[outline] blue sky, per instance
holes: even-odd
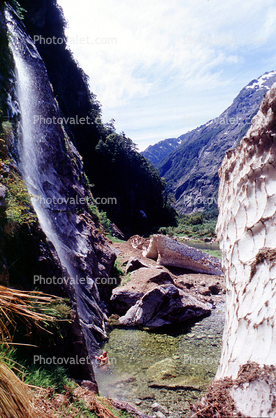
[[[103,119],[106,123],[113,117],[118,131],[123,131],[143,150],[149,145],[166,138],[178,136],[216,117],[231,104],[234,98],[244,86],[267,71],[276,70],[276,4],[273,0],[103,0],[58,0],[58,4],[63,8],[68,24],[66,31],[69,46],[81,66],[90,78],[91,91],[96,94],[102,106]]]

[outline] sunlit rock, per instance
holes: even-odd
[[[217,275],[222,275],[220,259],[209,255],[199,250],[178,242],[178,241],[160,234],[152,236],[148,247],[143,252],[143,256],[150,258],[157,259],[158,264],[166,266],[173,266],[192,270],[201,273],[205,273]]]
[[[199,318],[210,314],[212,307],[210,303],[204,303],[196,298],[178,288],[172,284],[163,284],[149,291],[133,306],[118,321],[120,325],[131,326],[140,326],[153,329],[168,325],[181,323],[191,319]]]

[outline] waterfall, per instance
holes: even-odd
[[[106,275],[105,266],[98,259],[95,248],[98,244],[105,245],[103,239],[94,236],[91,221],[84,207],[80,207],[77,202],[68,204],[69,199],[85,198],[86,193],[82,178],[83,178],[81,158],[66,133],[61,123],[55,123],[60,116],[59,110],[48,77],[46,67],[31,38],[27,35],[23,24],[16,18],[12,9],[7,5],[5,12],[5,16],[10,37],[9,43],[15,61],[18,96],[21,114],[21,129],[19,150],[20,160],[20,168],[41,227],[48,239],[53,245],[57,253],[64,271],[64,275],[70,280],[69,292],[76,305],[76,309],[91,358],[99,346],[99,341],[106,338],[105,325],[105,317],[102,311],[100,298],[94,278],[99,274]],[[114,259],[114,255],[107,246],[106,254],[110,250],[109,259]],[[84,279],[81,284],[79,279]]]
[[[45,104],[45,89],[47,89],[48,97],[52,95],[50,91],[50,86],[47,79],[46,70],[43,65],[41,57],[30,42],[14,21],[10,12],[6,11],[6,16],[8,28],[11,35],[12,35],[10,45],[13,55],[17,74],[18,96],[21,112],[22,143],[20,152],[21,162],[21,171],[29,193],[31,197],[31,201],[43,230],[48,239],[51,241],[55,248],[63,267],[65,267],[70,277],[75,277],[75,272],[73,267],[66,258],[62,243],[55,229],[55,226],[48,211],[51,210],[51,204],[46,204],[51,201],[51,197],[47,196],[42,186],[40,173],[41,169],[38,158],[39,153],[44,151],[39,146],[52,132],[53,127],[42,123],[44,118],[41,109]],[[36,66],[33,65],[33,60],[26,59],[26,51],[35,60]],[[42,91],[39,84],[42,80],[46,82]],[[48,102],[47,104],[54,107],[57,113],[56,105]],[[41,79],[41,69],[43,78]],[[59,125],[58,129],[63,129]]]

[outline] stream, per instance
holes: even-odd
[[[96,378],[101,395],[116,399],[130,402],[149,415],[155,415],[151,407],[155,401],[167,409],[166,417],[175,418],[187,417],[191,415],[189,405],[201,397],[206,386],[214,376],[216,372],[220,356],[222,335],[225,315],[224,304],[220,304],[213,310],[211,315],[198,322],[164,332],[114,328],[110,333],[108,343],[102,348],[108,352],[110,366],[95,367]]]

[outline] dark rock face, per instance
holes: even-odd
[[[189,295],[172,284],[168,284],[166,285],[162,285],[146,293],[141,300],[128,310],[126,314],[119,319],[118,324],[128,326],[138,326],[147,327],[152,329],[161,327],[165,325],[176,324],[183,322],[190,319],[201,317],[210,313],[212,306],[208,303],[202,303],[195,298]]]
[[[276,80],[276,71],[271,71],[270,73],[266,73],[256,80],[252,80],[247,86],[243,88],[239,94],[234,100],[231,106],[218,117],[199,127],[179,137],[181,144],[158,164],[156,165],[159,170],[160,176],[165,178],[167,182],[167,191],[173,193],[176,199],[176,209],[182,214],[205,209],[211,209],[216,207],[219,180],[218,175],[218,170],[226,151],[231,148],[235,148],[248,129],[252,118],[256,113],[262,100],[264,95]]]
[[[7,26],[12,35],[11,49],[13,53],[18,75],[18,101],[20,108],[17,123],[20,147],[15,143],[16,153],[21,157],[15,162],[27,185],[40,224],[48,239],[46,239],[39,226],[30,242],[34,241],[36,263],[32,274],[50,277],[62,277],[69,280],[63,287],[62,291],[69,294],[76,314],[75,330],[71,334],[80,335],[75,337],[83,347],[80,352],[88,353],[92,360],[102,340],[106,338],[105,327],[106,318],[103,311],[95,279],[109,276],[115,259],[115,255],[97,229],[94,220],[89,213],[88,204],[90,196],[86,188],[81,157],[60,123],[45,123],[45,119],[55,121],[60,115],[48,78],[46,68],[31,39],[27,34],[23,25],[16,17],[8,5],[8,12],[6,16]],[[27,275],[26,281],[30,281],[30,267],[17,272],[22,276]],[[89,373],[82,373],[81,379],[90,379],[93,373],[92,367]],[[35,118],[41,118],[36,123]],[[41,234],[44,239],[38,239]]]
[[[161,141],[153,145],[151,145],[144,150],[141,154],[148,159],[156,166],[169,154],[182,143],[182,142],[181,138],[170,138]]]

